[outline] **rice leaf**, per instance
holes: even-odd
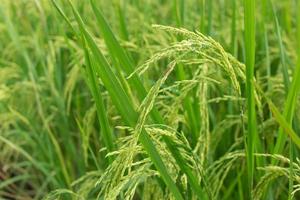
[[[253,187],[254,171],[254,153],[256,148],[255,143],[257,136],[257,132],[255,102],[255,96],[253,83],[254,81],[255,52],[255,0],[244,0],[244,10],[245,14],[244,18],[245,34],[245,40],[246,62],[246,95],[248,112],[247,114],[248,118],[247,131],[246,142],[246,146],[247,164],[249,195],[251,200],[251,192]]]

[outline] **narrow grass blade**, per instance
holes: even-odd
[[[262,3],[262,11],[264,18],[261,20],[263,20],[262,24],[264,37],[264,41],[265,57],[266,62],[265,63],[267,71],[268,83],[268,87],[267,85],[268,90],[271,90],[271,85],[270,81],[271,73],[271,64],[270,53],[269,42],[268,31],[266,25],[267,27],[268,11],[268,0],[263,0]]]
[[[125,7],[126,2],[123,2],[123,5],[121,1],[119,1],[116,6],[116,11],[118,14],[119,19],[120,31],[122,39],[128,41],[129,39],[129,35],[126,24],[126,19],[124,7]]]
[[[207,27],[206,33],[209,35],[211,35],[212,31],[212,24],[213,18],[212,20],[213,14],[213,1],[209,0],[207,2],[208,9],[207,7],[208,11],[207,12],[208,17],[207,15],[208,18]]]
[[[270,101],[268,103],[273,114],[276,120],[280,125],[284,132],[285,133],[289,136],[290,136],[293,142],[300,148],[300,138],[298,136],[290,126],[288,122],[285,119],[280,113],[274,104]]]
[[[88,50],[84,41],[83,39],[84,46],[85,58],[87,66],[86,69],[89,80],[89,85],[93,95],[97,109],[97,112],[99,124],[101,129],[101,132],[106,148],[107,146],[108,152],[112,152],[114,149],[114,136],[109,124],[107,117],[105,108],[101,93],[97,81],[96,73],[95,69],[93,69],[90,58]]]
[[[296,67],[293,74],[293,79],[290,87],[285,87],[289,89],[285,91],[288,91],[287,98],[284,109],[283,114],[283,118],[281,115],[281,120],[282,122],[285,126],[282,125],[280,129],[279,130],[278,139],[274,149],[274,153],[277,154],[282,152],[284,148],[284,145],[286,141],[286,135],[282,132],[287,132],[293,142],[299,147],[300,138],[298,136],[295,132],[294,133],[291,127],[289,131],[287,128],[289,128],[292,123],[293,119],[298,96],[300,89],[300,49],[299,51],[300,43],[300,16],[298,12],[297,17],[297,31],[296,29],[297,38],[297,60]],[[289,181],[289,194],[288,199],[292,199],[293,183],[294,185],[292,178],[290,178]],[[290,140],[290,152],[289,150],[290,157],[291,162],[294,158],[293,154],[294,154],[293,144],[292,144]],[[292,176],[294,172],[292,166],[290,166],[290,176]],[[297,3],[297,7],[300,8],[300,4],[298,1]],[[271,162],[276,163],[274,160]],[[287,73],[286,76],[288,76],[289,75]],[[286,81],[284,81],[288,83],[290,82]],[[274,7],[273,5],[273,9],[274,11]],[[278,21],[277,19],[277,23],[278,25]]]
[[[201,9],[201,13],[200,24],[200,32],[204,33],[205,31],[206,26],[205,15],[206,17],[205,11],[205,7],[206,3],[205,5],[205,0],[200,0],[199,4],[202,4],[200,5]]]
[[[6,180],[3,180],[0,184],[0,190],[1,190],[7,186],[15,183],[16,182],[28,179],[31,177],[27,174],[24,175],[21,175],[10,178]]]
[[[77,33],[72,25],[70,21],[60,7],[57,3],[56,0],[51,0],[52,3],[56,9],[66,22],[73,32],[74,33],[76,34]]]
[[[97,22],[98,23],[101,34],[104,39],[107,46],[113,62],[115,66],[121,66],[123,71],[125,72],[126,76],[129,76],[134,70],[135,69],[133,64],[130,58],[125,51],[121,46],[114,35],[105,19],[104,18],[101,12],[97,7],[94,0],[90,0]],[[127,80],[129,81],[128,82],[133,89],[137,92],[138,99],[141,101],[144,99],[147,93],[142,83],[136,74],[133,74],[131,78]],[[156,109],[154,109],[151,113],[152,118],[160,123],[164,122],[163,121],[162,117],[161,117]],[[121,73],[123,72],[119,71],[119,74],[123,74]],[[117,70],[118,70],[122,70],[118,67]],[[120,77],[121,80],[124,77]]]
[[[87,44],[91,50],[91,51],[96,62],[95,61],[96,66],[95,67],[97,75],[99,76],[109,92],[110,92],[111,97],[114,102],[116,107],[121,113],[121,115],[127,116],[125,119],[127,124],[134,124],[137,118],[137,116],[133,109],[132,110],[133,106],[128,96],[119,81],[116,77],[108,63],[96,44],[92,37],[87,31],[84,27],[83,21],[81,19],[74,7],[74,14],[78,23],[80,27],[80,30],[84,36],[86,40]]]
[[[244,0],[244,10],[245,14],[244,18],[245,34],[245,41],[246,63],[246,94],[248,113],[247,135],[246,140],[246,149],[247,147],[246,154],[247,160],[248,182],[250,200],[252,198],[251,192],[253,187],[254,169],[254,160],[255,142],[257,137],[256,112],[255,108],[254,89],[253,83],[254,79],[255,52],[255,0]]]
[[[173,14],[175,17],[175,19],[177,27],[182,27],[184,23],[184,0],[173,0]]]
[[[300,147],[300,137],[295,133],[293,129],[292,129],[290,124],[280,112],[269,98],[264,95],[265,99],[266,99],[270,109],[275,119],[278,123],[282,129],[283,130],[282,133],[284,133],[290,137],[292,141],[296,144],[299,149]]]
[[[0,134],[0,141],[5,144],[9,146],[17,152],[24,156],[34,167],[42,172],[46,176],[47,176],[52,173],[48,171],[47,170],[43,165],[33,158],[30,154],[20,147],[16,145],[12,142],[4,137],[3,138]],[[51,180],[55,185],[56,183],[55,179],[51,177]]]
[[[284,108],[283,115],[286,120],[289,124],[291,124],[293,119],[295,109],[298,95],[300,90],[300,59],[299,46],[298,49],[298,60],[296,66],[293,73],[293,77],[291,85],[288,91],[287,97]],[[282,133],[283,129],[280,129],[279,132],[278,139],[274,149],[274,153],[280,153],[283,151],[284,145],[286,141],[286,136]],[[299,44],[300,38],[299,33],[299,29],[297,32],[297,41]],[[299,20],[297,26],[299,27]]]
[[[236,53],[236,31],[237,21],[236,17],[237,13],[236,9],[237,5],[236,7],[237,2],[235,0],[231,0],[232,7],[232,11],[231,26],[231,51],[230,51],[232,55],[235,55]]]
[[[83,46],[84,48],[84,52],[86,63],[86,71],[88,80],[87,81],[90,88],[92,94],[94,98],[97,110],[97,115],[99,123],[100,131],[103,140],[106,148],[107,148],[108,152],[112,152],[114,149],[114,136],[111,129],[106,115],[104,114],[106,113],[105,108],[101,94],[99,90],[95,69],[93,69],[91,63],[84,39],[82,39]],[[72,25],[70,21],[55,0],[51,0],[56,9],[63,18],[74,33],[79,39],[80,37],[77,32]],[[113,157],[109,157],[109,162],[111,162]]]
[[[281,33],[281,27],[280,27],[276,11],[275,7],[271,0],[270,3],[272,7],[272,10],[275,23],[276,30],[276,34],[279,47],[280,53],[280,57],[282,73],[283,73],[284,83],[286,93],[286,95],[289,89],[290,83],[288,72],[288,69],[286,63],[286,57],[285,52],[286,52],[284,47],[282,38]]]

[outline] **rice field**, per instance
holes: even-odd
[[[2,0],[0,8],[0,200],[124,200],[287,200],[300,199],[300,46],[300,0],[294,0],[66,0]]]

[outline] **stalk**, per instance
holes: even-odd
[[[255,0],[244,0],[244,10],[245,14],[244,18],[245,32],[245,42],[246,64],[246,94],[248,113],[247,112],[248,120],[246,140],[246,147],[247,167],[248,189],[249,195],[249,199],[253,199],[251,193],[253,187],[254,171],[254,161],[255,143],[257,136],[257,128],[256,115],[254,93],[254,76],[255,54]]]

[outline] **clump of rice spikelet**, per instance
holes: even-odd
[[[146,154],[138,142],[139,135],[143,129],[146,119],[154,104],[156,98],[160,90],[161,85],[162,85],[173,70],[175,66],[176,62],[171,62],[168,66],[167,70],[151,89],[148,94],[143,101],[138,111],[139,113],[139,117],[136,125],[131,131],[132,135],[122,138],[121,143],[121,148],[117,151],[108,154],[108,156],[113,155],[117,155],[117,158],[115,160],[108,168],[97,182],[96,185],[102,185],[101,190],[98,195],[104,194],[105,199],[115,199],[120,193],[126,189],[125,195],[125,199],[132,199],[136,189],[139,183],[152,176],[157,176],[158,172],[150,169],[151,165],[152,165],[149,158],[146,158],[140,161],[134,161],[137,156]],[[152,138],[158,147],[161,152],[167,152],[167,148],[163,145],[158,145],[161,143],[160,138]],[[174,168],[174,162],[173,160],[171,168]],[[165,156],[170,159],[172,155]],[[153,135],[149,132],[150,136]]]
[[[206,36],[199,32],[195,33],[182,28],[177,28],[166,26],[159,25],[155,25],[152,27],[174,34],[184,36],[186,39],[182,41],[175,44],[172,49],[177,47],[181,51],[186,50],[184,51],[197,53],[207,59],[219,65],[226,71],[228,76],[231,80],[236,92],[240,95],[240,88],[235,71],[234,67],[236,64],[236,70],[239,76],[242,76],[243,80],[245,77],[241,71],[245,69],[236,59],[225,51],[221,45],[210,37]],[[157,54],[152,57],[153,59],[149,59],[150,62],[145,65],[143,65],[136,70],[135,73],[139,71],[150,63],[156,60],[159,54]],[[165,57],[162,54],[161,57]],[[164,52],[166,51],[161,51]]]
[[[200,83],[199,87],[199,91],[196,93],[200,94],[199,97],[199,101],[201,102],[200,106],[202,123],[201,124],[200,136],[197,142],[196,150],[194,151],[198,151],[200,155],[200,159],[202,162],[201,164],[203,165],[205,160],[208,155],[209,149],[210,140],[209,123],[208,108],[207,101],[207,97],[208,89],[207,82],[203,79]],[[207,74],[208,70],[208,66],[204,65],[202,70],[201,75],[204,76]]]
[[[289,171],[281,167],[275,166],[267,166],[269,167],[259,168],[262,170],[268,171],[267,172],[264,176],[260,178],[260,180],[255,187],[253,191],[253,196],[254,200],[258,200],[261,199],[262,196],[268,185],[275,179],[281,176],[288,175]]]
[[[209,167],[206,172],[208,177],[209,182],[209,186],[211,189],[213,196],[215,200],[218,196],[224,181],[228,173],[234,166],[237,162],[237,160],[245,157],[245,155],[244,151],[238,150],[236,151],[230,152],[221,157],[220,159],[212,163]]]
[[[155,100],[158,95],[160,91],[160,88],[170,74],[173,70],[175,66],[176,62],[174,61],[168,65],[168,69],[166,71],[163,75],[156,83],[151,89],[146,97],[143,101],[141,105],[140,104],[139,113],[140,113],[136,128],[135,128],[137,132],[141,132],[141,131],[146,120],[146,118],[149,113],[153,107]]]
[[[262,196],[268,187],[267,187],[270,183],[276,179],[280,178],[284,178],[287,180],[291,178],[295,183],[292,195],[293,197],[299,190],[300,178],[299,173],[300,175],[300,168],[299,161],[300,160],[296,159],[297,162],[292,162],[286,157],[282,155],[277,154],[271,155],[273,154],[255,154],[255,156],[266,157],[272,158],[278,160],[283,166],[277,166],[270,165],[262,167],[259,167],[258,170],[265,172],[264,176],[262,177],[261,178],[255,187],[253,191],[253,195],[254,199],[261,199]],[[290,174],[290,167],[292,167],[293,174]]]

